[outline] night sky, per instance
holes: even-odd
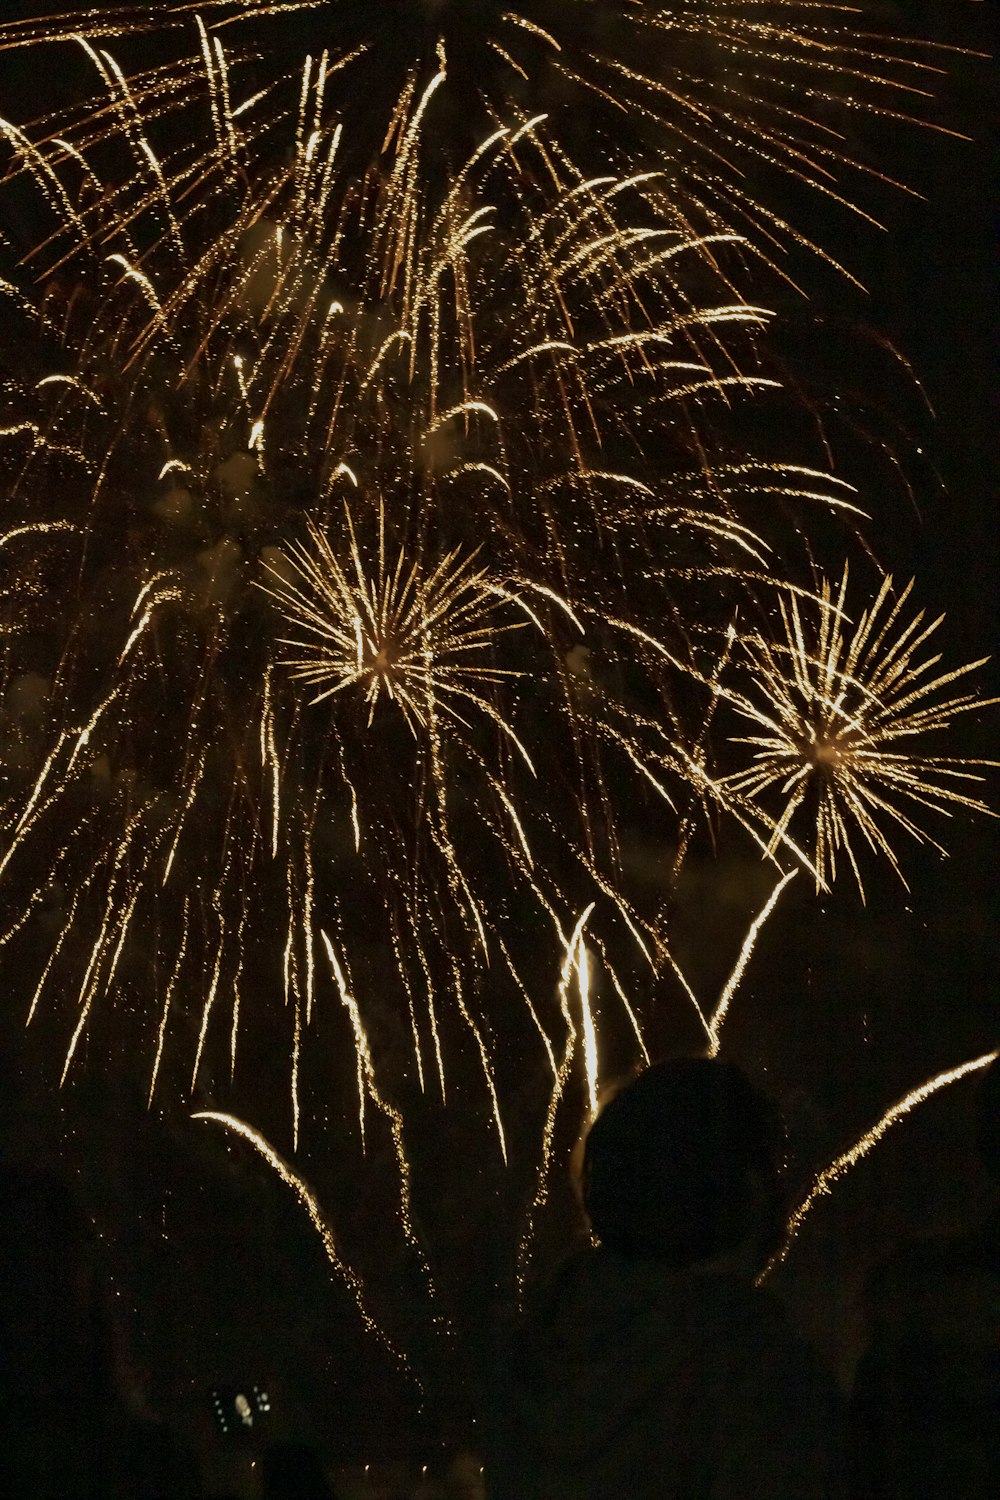
[[[179,1091],[146,1113],[147,1065],[115,1045],[91,1048],[59,1092],[64,1043],[60,1026],[46,1015],[24,1032],[25,998],[8,967],[0,1032],[0,1161],[55,1170],[70,1179],[99,1230],[105,1266],[151,1406],[209,1444],[206,1389],[215,1382],[264,1381],[275,1391],[275,1430],[322,1435],[340,1457],[362,1460],[417,1441],[411,1398],[358,1324],[348,1295],[332,1281],[317,1238],[291,1195],[248,1150],[190,1119]],[[971,144],[888,121],[857,120],[860,153],[913,186],[922,197],[872,187],[870,203],[890,228],[885,235],[812,205],[811,231],[867,285],[870,296],[846,303],[834,278],[815,273],[809,310],[788,299],[782,348],[791,366],[815,339],[813,370],[846,389],[871,367],[857,351],[867,325],[890,340],[919,374],[934,418],[901,373],[877,394],[907,436],[895,445],[913,492],[861,442],[843,437],[837,472],[875,488],[872,550],[899,580],[916,574],[920,604],[949,616],[940,634],[947,661],[987,655],[996,648],[1000,586],[996,361],[1000,289],[995,248],[998,166],[996,69],[986,60],[956,56],[941,87],[940,120],[973,138]],[[734,1007],[723,1054],[742,1062],[774,1092],[787,1117],[795,1180],[804,1182],[896,1098],[926,1077],[997,1045],[999,823],[957,816],[942,835],[951,857],[904,845],[908,893],[887,869],[871,875],[864,907],[846,879],[819,902],[800,878],[765,931]],[[985,1198],[969,1148],[975,1085],[960,1084],[903,1124],[814,1215],[779,1283],[830,1361],[845,1370],[855,1348],[851,1309],[862,1274],[904,1233],[960,1225]],[[480,1368],[489,1345],[492,1290],[512,1249],[510,1214],[519,1184],[502,1171],[481,1107],[428,1114],[413,1143],[417,1224],[439,1246],[452,1309],[470,1332],[457,1368]],[[392,1207],[385,1141],[377,1137],[362,1161],[347,1108],[332,1095],[308,1123],[297,1165],[371,1266],[373,1291],[418,1353],[426,1336],[416,1296],[407,1308],[406,1264],[379,1236]],[[679,955],[703,994],[720,988],[763,879],[749,852],[728,846],[715,859],[707,847],[695,853],[679,892],[675,931]],[[909,0],[905,26],[984,53],[999,42],[996,5]],[[242,1112],[268,1132],[286,1064],[263,1050],[246,1060],[239,1105],[209,1083],[194,1104]],[[958,724],[951,742],[955,753],[996,755],[996,710]],[[30,64],[0,57],[0,107],[29,88]],[[540,1254],[554,1257],[572,1216],[568,1193],[559,1190]],[[400,1413],[398,1433],[372,1421],[372,1393]],[[1000,666],[994,661],[982,676],[983,691],[1000,694]],[[466,1414],[457,1399],[449,1416],[459,1430]]]

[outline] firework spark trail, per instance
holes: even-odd
[[[536,1177],[535,1193],[528,1211],[517,1257],[517,1289],[519,1298],[524,1295],[532,1246],[538,1218],[548,1198],[552,1147],[558,1110],[570,1075],[579,1033],[570,1000],[570,991],[574,976],[580,989],[581,1018],[593,1036],[593,1022],[589,1015],[589,993],[585,994],[582,986],[590,981],[585,959],[581,962],[580,953],[586,924],[593,912],[592,906],[582,912],[568,939],[556,923],[564,948],[563,961],[557,991],[560,1012],[565,1026],[565,1038],[562,1054],[554,1077],[544,1124],[541,1155]],[[595,1113],[596,1095],[596,1057],[590,1056],[587,1065],[588,1090],[591,1094],[591,1114]]]
[[[320,934],[341,1000],[350,1015],[358,1063],[359,1109],[362,1144],[365,1136],[364,1101],[366,1092],[389,1125],[399,1181],[399,1217],[405,1239],[415,1253],[432,1303],[434,1324],[443,1335],[450,1338],[455,1333],[446,1313],[441,1311],[437,1285],[423,1244],[413,1222],[411,1168],[404,1141],[404,1120],[401,1112],[388,1101],[378,1087],[370,1046],[358,1005],[327,933],[321,930]]]
[[[598,1102],[598,1086],[599,1064],[596,1027],[593,1014],[590,960],[583,937],[583,929],[581,925],[576,944],[574,967],[581,1011],[581,1023],[588,1106],[588,1123],[596,1117]]]
[[[200,1111],[193,1114],[192,1119],[214,1122],[248,1142],[259,1153],[285,1185],[290,1188],[302,1205],[320,1238],[327,1258],[334,1271],[353,1296],[358,1312],[367,1331],[373,1335],[401,1369],[412,1379],[416,1378],[404,1354],[399,1351],[367,1310],[363,1281],[341,1257],[333,1234],[316,1198],[304,1180],[287,1164],[262,1135],[249,1124],[225,1112]]]
[[[721,1045],[721,1033],[733,998],[740,984],[762,928],[774,910],[783,892],[798,872],[792,869],[778,881],[761,910],[751,924],[737,960],[712,1013],[707,1027],[710,1040],[709,1056],[714,1057],[718,1055]]]
[[[77,997],[78,1019],[69,1042],[60,1081],[60,1088],[64,1085],[77,1047],[87,1026],[94,1000],[103,982],[109,989],[112,985],[127,935],[133,919],[142,885],[141,877],[128,879],[127,862],[143,822],[142,808],[128,823],[114,852],[105,895],[104,908]],[[143,860],[148,865],[152,854],[147,850]],[[64,931],[72,924],[74,908]]]
[[[596,938],[595,944],[600,955],[603,971],[611,981],[614,990],[625,1012],[637,1044],[644,1065],[648,1066],[651,1059],[637,1012],[634,1004],[628,997],[603,944]],[[597,1071],[595,1066],[593,1075],[595,1082],[595,1095]]]
[[[842,1153],[817,1175],[809,1191],[787,1220],[784,1243],[760,1276],[762,1281],[784,1262],[805,1220],[819,1199],[830,1194],[834,1185],[846,1175],[855,1165],[866,1157],[887,1132],[915,1108],[944,1088],[972,1074],[986,1069],[1000,1056],[1000,1052],[993,1051],[941,1072],[909,1092],[889,1108],[852,1146]]]
[[[384,1096],[378,1086],[371,1050],[358,1005],[327,933],[321,929],[320,934],[340,997],[351,1018],[359,1069],[359,1120],[362,1137],[364,1141],[364,1098],[366,1093],[389,1123],[399,1176],[401,1201],[400,1214],[402,1227],[407,1241],[423,1256],[423,1250],[413,1224],[411,1206],[411,1171],[403,1137],[404,1124],[402,1115]],[[429,1270],[424,1262],[424,1269],[430,1277]]]
[[[185,899],[183,915],[182,936],[176,952],[175,960],[170,979],[164,993],[162,1012],[157,1034],[157,1043],[147,1099],[147,1107],[151,1107],[159,1073],[172,999],[183,964],[187,948],[189,925],[189,902]]]

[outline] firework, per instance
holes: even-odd
[[[810,243],[782,213],[772,189],[787,175],[827,200],[870,218],[855,202],[858,188],[877,173],[851,159],[841,124],[842,111],[862,109],[897,119],[924,115],[940,66],[932,48],[878,36],[878,15],[849,12],[835,0],[725,0],[707,7],[701,0],[636,5],[629,0],[532,0],[512,10],[501,0],[295,0],[277,5],[206,0],[192,26],[192,7],[177,0],[154,8],[109,6],[0,27],[0,48],[85,47],[103,59],[116,99],[82,102],[75,98],[53,114],[50,128],[84,146],[123,129],[134,112],[188,117],[204,113],[203,80],[209,77],[211,125],[218,155],[235,174],[246,159],[278,156],[271,138],[284,119],[298,117],[299,145],[327,123],[343,119],[351,131],[350,160],[363,174],[378,160],[411,183],[414,213],[422,181],[458,174],[477,144],[501,122],[524,125],[547,116],[547,145],[534,162],[509,159],[511,194],[533,180],[564,186],[602,169],[625,176],[641,161],[658,163],[644,190],[676,227],[695,234],[721,231],[747,239],[775,266],[790,247]],[[424,148],[417,154],[407,136],[419,107]],[[102,50],[113,43],[133,60],[123,69]]]
[[[818,502],[850,516],[857,500],[843,484],[798,464],[779,468],[725,448],[724,412],[769,385],[759,352],[769,313],[737,296],[719,258],[739,248],[732,214],[679,212],[680,180],[626,165],[587,177],[558,133],[507,95],[512,47],[493,48],[497,27],[519,30],[545,81],[563,75],[577,43],[484,6],[481,35],[500,62],[484,79],[483,134],[441,150],[442,100],[470,86],[476,31],[460,47],[449,12],[431,62],[404,25],[405,78],[379,53],[381,88],[355,113],[368,47],[358,7],[329,7],[340,51],[308,60],[257,98],[249,55],[231,39],[269,16],[215,5],[165,68],[129,73],[102,44],[112,34],[139,40],[176,15],[93,14],[78,30],[100,92],[57,123],[6,124],[8,201],[40,229],[2,288],[30,358],[8,381],[3,453],[14,524],[4,536],[8,795],[2,868],[14,914],[4,941],[30,941],[31,915],[52,890],[65,892],[31,1007],[70,968],[82,973],[66,1066],[119,977],[155,992],[154,1087],[172,1031],[190,1035],[194,1087],[219,1033],[235,1069],[246,973],[268,971],[255,911],[281,912],[280,986],[292,1027],[292,1114],[297,1138],[299,1058],[318,994],[316,911],[324,910],[346,993],[363,993],[360,970],[394,974],[395,1011],[408,1017],[419,1085],[429,1057],[444,1092],[443,1010],[470,1032],[504,1142],[483,992],[510,990],[554,1060],[565,1006],[543,1019],[524,976],[534,966],[517,913],[531,910],[560,949],[577,913],[591,905],[594,948],[633,1030],[629,971],[672,964],[663,922],[634,898],[622,876],[619,817],[642,815],[665,843],[680,842],[674,810],[688,795],[740,820],[770,855],[795,850],[788,807],[759,831],[766,775],[713,778],[690,691],[716,627],[782,552],[786,512]],[[633,40],[610,38],[619,62],[655,34],[770,60],[772,82],[821,55],[849,77],[853,43],[757,24],[736,5],[730,18],[607,13]],[[737,125],[725,83],[686,73],[695,98],[706,90],[700,161]],[[839,799],[820,800],[818,878],[845,826]],[[783,650],[748,636],[768,692],[779,682]],[[756,95],[739,116],[742,148],[766,138]],[[144,977],[128,935],[147,923],[159,936]],[[868,655],[899,676],[899,652],[869,632]],[[638,118],[650,80],[633,74],[622,99]],[[373,147],[370,120],[385,106],[392,126]],[[4,33],[40,44],[73,28]],[[664,94],[657,129],[675,118]]]
[[[378,570],[374,580],[367,576],[348,510],[347,527],[350,543],[350,573],[346,572],[325,535],[307,519],[310,546],[291,549],[286,564],[292,576],[282,577],[280,560],[269,568],[273,579],[267,590],[298,635],[278,642],[295,653],[279,660],[295,680],[319,690],[311,701],[316,704],[348,688],[362,686],[371,724],[382,694],[397,704],[412,729],[430,730],[438,712],[456,720],[462,707],[493,712],[479,690],[498,680],[502,671],[481,663],[491,639],[517,625],[496,620],[498,599],[486,575],[450,553],[426,576],[399,551],[394,563],[385,556],[384,511],[380,511]],[[505,731],[516,745],[516,735],[505,725]]]
[[[804,821],[809,829],[817,888],[835,878],[838,852],[844,853],[863,897],[863,882],[851,835],[860,836],[872,850],[885,856],[902,880],[900,864],[889,835],[896,828],[944,852],[916,818],[919,807],[944,815],[957,807],[988,813],[987,805],[966,788],[983,780],[977,768],[996,763],[927,756],[917,749],[927,734],[947,729],[956,716],[991,704],[972,689],[955,693],[954,686],[985,663],[978,660],[944,672],[928,643],[944,617],[927,623],[923,611],[908,618],[905,612],[913,582],[894,594],[892,577],[884,578],[873,600],[853,625],[848,616],[848,573],[846,567],[838,587],[824,580],[816,598],[802,603],[796,596],[779,603],[784,635],[775,642],[755,633],[741,639],[752,682],[746,693],[724,690],[741,715],[759,731],[738,739],[755,750],[752,766],[727,780],[732,790],[765,804],[773,796],[774,840]]]
[[[760,1276],[762,1281],[784,1262],[805,1220],[818,1201],[832,1192],[834,1186],[871,1152],[885,1134],[915,1109],[942,1089],[990,1066],[1000,1054],[994,1051],[938,1073],[913,1089],[887,1109],[880,1118],[849,1147],[817,1174],[807,1193],[791,1214],[786,1225],[784,1243]]]
[[[325,1006],[350,1042],[362,1143],[371,1107],[391,1134],[405,1236],[414,1247],[403,1105],[451,1086],[446,1057],[467,1048],[505,1161],[504,1079],[534,1047],[540,1067],[541,1168],[521,1252],[522,1280],[574,1065],[591,1113],[601,1074],[600,1029],[618,1027],[645,1057],[641,996],[663,970],[677,977],[714,1050],[758,933],[800,865],[825,884],[854,827],[896,863],[883,819],[916,832],[897,799],[982,808],[954,785],[959,763],[894,757],[889,741],[939,728],[973,701],[948,689],[970,667],[928,679],[921,626],[904,627],[885,587],[853,636],[846,634],[846,593],[797,583],[811,506],[859,523],[859,499],[846,484],[798,460],[780,466],[727,440],[728,417],[776,387],[765,340],[772,313],[748,293],[762,260],[788,278],[801,237],[776,208],[783,176],[844,202],[855,171],[823,116],[837,98],[889,111],[918,101],[925,64],[846,33],[838,7],[821,3],[535,4],[519,13],[482,5],[241,4],[208,0],[198,20],[185,5],[98,11],[0,29],[0,48],[72,46],[90,81],[43,118],[1,124],[9,224],[0,288],[11,331],[0,454],[8,519],[0,539],[4,715],[0,946],[33,974],[30,1013],[66,988],[71,1006],[65,1074],[108,1001],[130,999],[151,1060],[150,1100],[177,1055],[191,1091],[225,1089],[256,1011],[289,1037],[292,1147],[300,1145],[305,1037]],[[640,824],[675,875],[699,817],[739,822],[778,869],[715,1007],[703,1006],[672,956],[663,900],[630,881],[623,844]],[[737,709],[759,730],[751,769],[715,771],[720,706]],[[212,1111],[270,1161],[324,1233],[315,1199],[255,1129]],[[784,640],[730,622],[761,618],[779,598]],[[304,56],[299,25],[330,32]]]
[[[65,893],[31,1007],[69,971],[82,972],[66,1067],[89,1029],[96,1001],[121,979],[155,990],[154,1088],[171,1034],[189,1035],[194,1087],[222,1035],[234,1070],[247,974],[267,971],[256,911],[280,909],[284,936],[276,980],[291,1018],[293,1118],[297,1135],[299,1056],[317,994],[315,911],[326,910],[347,991],[358,989],[355,964],[394,972],[398,1010],[409,1017],[419,1082],[431,1056],[443,1091],[442,1004],[471,1032],[504,1141],[480,992],[499,967],[552,1048],[521,974],[531,962],[515,912],[529,906],[560,941],[569,912],[600,896],[605,958],[614,928],[651,963],[663,943],[622,891],[610,778],[624,775],[671,817],[672,787],[690,780],[671,683],[683,670],[684,616],[665,586],[683,587],[695,544],[731,561],[718,604],[764,541],[737,516],[740,496],[769,490],[845,503],[843,489],[803,470],[718,462],[707,485],[708,403],[752,396],[762,377],[739,373],[734,353],[767,322],[763,310],[730,299],[698,304],[685,293],[684,257],[702,247],[674,230],[649,228],[635,182],[606,177],[525,198],[522,217],[499,230],[490,190],[497,164],[529,146],[530,131],[498,127],[401,240],[412,200],[405,170],[358,180],[340,169],[341,127],[294,142],[286,169],[234,180],[210,220],[194,185],[224,175],[215,147],[175,160],[136,107],[130,114],[122,162],[6,125],[11,201],[33,201],[50,228],[27,255],[37,281],[12,264],[4,295],[23,326],[29,374],[8,377],[3,459],[18,523],[5,534],[8,737],[4,873],[15,917],[4,942],[30,938],[31,914],[53,889]],[[572,652],[587,634],[600,639],[602,664],[637,660],[650,685],[640,715],[616,681],[580,671]],[[643,422],[674,470],[667,484],[635,445],[637,382]],[[144,926],[159,935],[144,978],[130,935]],[[424,100],[415,99],[399,160],[418,148]],[[113,113],[120,103],[120,73],[95,53]],[[679,411],[692,415],[680,441],[672,438]],[[638,594],[629,558],[646,559]]]

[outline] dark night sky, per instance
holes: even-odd
[[[187,1384],[223,1377],[276,1379],[304,1425],[339,1410],[342,1433],[365,1421],[365,1380],[380,1382],[378,1358],[358,1335],[341,1293],[331,1291],[318,1245],[291,1200],[265,1170],[175,1109],[147,1117],[126,1058],[104,1073],[88,1068],[55,1100],[58,1051],[44,1024],[25,1039],[15,1005],[0,1034],[0,1060],[11,1083],[1,1117],[4,1159],[68,1164],[106,1231],[119,1284],[133,1313],[138,1357],[154,1369],[153,1390],[167,1408],[193,1410]],[[854,230],[842,218],[823,228],[870,291],[865,316],[911,359],[937,416],[927,421],[905,389],[901,394],[924,458],[911,458],[920,519],[901,489],[886,488],[872,535],[877,553],[900,576],[917,573],[921,602],[949,614],[942,641],[950,660],[995,650],[1000,592],[996,362],[1000,291],[996,261],[997,84],[990,62],[957,58],[943,93],[942,118],[974,138],[970,145],[887,123],[862,123],[863,147],[926,195],[926,202],[887,191],[878,201],[890,234]],[[906,861],[910,895],[889,877],[873,879],[866,910],[846,885],[817,905],[801,882],[767,930],[737,1002],[728,1040],[731,1054],[763,1074],[784,1105],[801,1171],[820,1165],[913,1083],[995,1044],[1000,941],[994,886],[1000,862],[1000,823],[958,821],[945,836],[951,858],[912,848]],[[836,1360],[850,1350],[847,1309],[861,1272],[901,1231],[954,1224],[983,1191],[967,1154],[973,1090],[964,1084],[900,1127],[832,1201],[819,1208],[783,1282],[796,1307]],[[906,25],[985,52],[997,43],[997,6],[909,0]],[[726,940],[745,919],[715,881],[719,946],[689,955],[708,992],[719,977]],[[996,715],[960,728],[956,740],[968,753],[995,754]],[[705,877],[691,879],[679,925],[704,934]],[[318,1135],[305,1155],[302,1169],[322,1186],[335,1180]],[[839,296],[832,284],[818,288],[815,311],[836,319]],[[332,1380],[338,1391],[309,1411],[318,1383]],[[992,664],[984,681],[1000,693],[1000,671]],[[364,1209],[376,1224],[383,1204]]]

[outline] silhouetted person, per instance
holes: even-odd
[[[315,1449],[304,1443],[286,1441],[273,1444],[264,1452],[262,1460],[262,1500],[334,1500],[333,1492],[328,1482],[320,1459]]]
[[[909,1241],[870,1275],[865,1294],[869,1341],[857,1369],[851,1410],[853,1491],[857,1500],[996,1500],[1000,1495],[1000,1063],[994,1061],[980,1089],[978,1149],[995,1194],[985,1221],[965,1233]]]
[[[67,1185],[56,1174],[16,1168],[0,1168],[0,1496],[5,1500],[196,1500],[200,1492],[194,1463],[167,1431],[128,1407],[116,1380],[113,1321],[101,1283],[95,1233]]]
[[[609,1103],[588,1134],[584,1165],[584,1201],[600,1245],[584,1250],[534,1299],[512,1355],[487,1456],[490,1500],[767,1500],[827,1500],[842,1493],[838,1394],[791,1331],[778,1304],[752,1281],[778,1239],[781,1220],[779,1182],[783,1135],[777,1115],[737,1067],[703,1059],[679,1059],[651,1067]]]
[[[109,1329],[96,1279],[93,1238],[85,1217],[65,1184],[55,1174],[7,1167],[0,1172],[0,1493],[15,1500],[96,1500],[103,1492],[103,1459],[113,1389]]]

